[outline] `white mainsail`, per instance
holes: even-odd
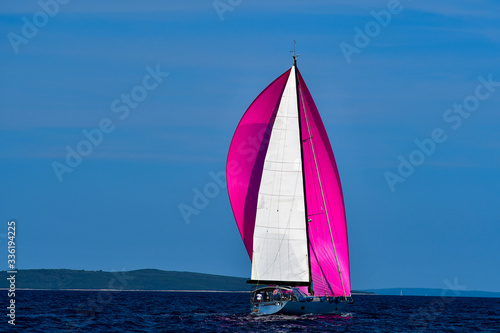
[[[252,266],[251,279],[255,281],[277,281],[310,282],[307,234],[305,218],[304,185],[302,167],[301,149],[295,66],[292,66],[277,112],[270,137],[269,145],[265,158],[259,191],[253,241]]]

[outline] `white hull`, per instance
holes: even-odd
[[[255,303],[252,308],[252,313],[262,315],[278,314],[291,315],[320,314],[341,314],[342,312],[346,312],[346,303],[337,300],[337,303],[334,302],[314,300],[309,302],[305,301],[267,302],[259,303]]]
[[[288,315],[323,314],[340,314],[347,311],[347,302],[336,297],[323,297],[305,296],[295,288],[285,287],[269,286],[257,290],[252,293],[252,297],[251,308],[252,314],[261,315],[281,314]],[[258,301],[256,295],[259,293],[265,295],[264,299]],[[293,296],[289,297],[283,292],[293,291]],[[274,290],[279,291],[271,296],[269,295]]]

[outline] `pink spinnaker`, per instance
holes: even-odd
[[[321,118],[310,93],[300,73],[297,68],[298,98],[302,139],[303,169],[308,222],[310,264],[314,293],[319,296],[351,296],[348,243],[344,201],[337,167],[328,137]],[[229,196],[236,222],[250,259],[252,259],[253,241],[259,186],[270,135],[285,86],[291,70],[288,70],[269,85],[253,102],[243,116],[234,134],[229,150],[227,164],[227,183]]]

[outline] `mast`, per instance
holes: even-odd
[[[309,222],[307,206],[306,191],[304,164],[303,142],[304,142],[302,134],[301,118],[300,107],[300,101],[299,84],[297,72],[297,56],[295,50],[295,39],[294,41],[294,53],[293,57],[294,61],[293,65],[296,84],[297,100],[298,120],[299,126],[300,146],[302,170],[302,174],[304,193],[305,220],[306,231],[307,249],[308,262],[309,276],[309,282],[308,291],[310,295],[314,294],[312,279],[311,259],[310,252],[309,227],[308,229]]]

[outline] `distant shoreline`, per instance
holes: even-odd
[[[126,291],[149,292],[187,292],[191,293],[195,292],[218,293],[250,293],[250,290],[242,291],[231,291],[209,290],[162,290],[140,289],[82,289],[84,288],[76,289],[50,289],[28,288],[18,288],[15,290],[32,291],[104,291],[117,292]],[[375,293],[371,292],[353,292],[352,295],[376,295]],[[8,290],[8,288],[0,288],[0,290]]]
[[[145,269],[130,271],[113,272],[60,269],[24,269],[18,271],[16,275],[16,290],[36,290],[47,291],[51,290],[70,291],[116,292],[127,291],[209,293],[249,293],[251,288],[246,278],[189,272],[165,271],[154,269]],[[500,292],[493,292],[470,290],[455,290],[431,288],[387,288],[381,289],[350,290],[353,296],[370,295],[403,296],[461,297],[500,297]],[[9,290],[7,271],[0,271],[0,289]]]

